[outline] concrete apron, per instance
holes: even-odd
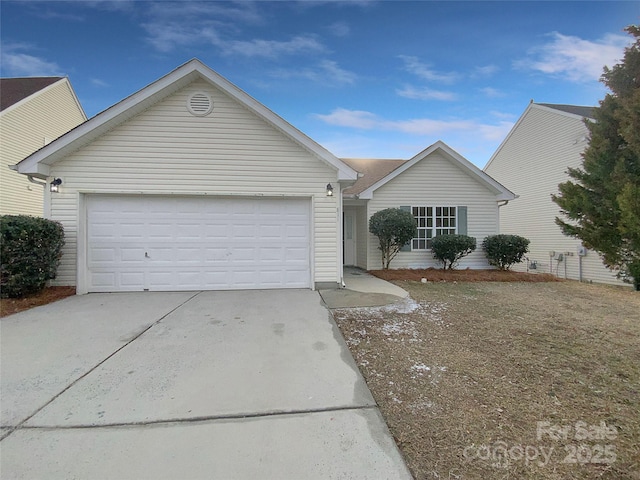
[[[305,290],[283,290],[154,294],[99,294],[76,297],[2,320],[2,427],[6,436],[0,445],[0,462],[3,478],[409,478],[409,473],[340,334],[316,292]]]

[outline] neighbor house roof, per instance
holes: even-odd
[[[582,106],[559,104],[555,104],[540,103],[536,104],[575,115],[588,118],[593,118],[593,112],[597,107]]]
[[[0,79],[0,112],[54,83],[62,79],[64,77],[26,77],[22,78],[4,78]]]
[[[362,173],[364,177],[360,179],[349,189],[344,190],[346,194],[362,199],[371,199],[375,191],[433,153],[438,152],[470,176],[478,181],[490,190],[495,193],[497,200],[512,200],[518,197],[515,194],[467,160],[442,141],[438,141],[409,160],[344,160],[356,170]],[[367,171],[371,173],[367,180]]]
[[[343,194],[348,197],[357,195],[371,186],[383,178],[394,170],[409,160],[387,159],[352,159],[342,158],[341,160],[346,163],[354,170],[361,174],[357,181],[351,186],[343,190]]]
[[[312,154],[338,171],[338,180],[349,182],[357,180],[357,172],[262,104],[197,59],[193,59],[135,93],[100,113],[42,148],[17,164],[17,170],[21,173],[43,178],[49,175],[49,166],[150,107],[198,79],[203,79],[221,90]]]

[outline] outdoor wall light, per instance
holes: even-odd
[[[333,187],[329,182],[326,187],[326,195],[329,196],[333,196],[334,191]]]
[[[55,193],[59,192],[59,187],[62,183],[62,180],[60,178],[56,178],[50,182],[50,192]]]

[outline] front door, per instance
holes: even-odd
[[[344,211],[343,216],[343,234],[344,256],[343,260],[344,264],[350,266],[356,264],[355,251],[356,253],[356,243],[355,220],[355,212],[349,211]]]

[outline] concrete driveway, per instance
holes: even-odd
[[[1,413],[0,472],[3,478],[88,478],[92,479],[165,478],[283,479],[294,478],[412,478],[340,334],[317,292],[306,290],[97,294],[73,297],[1,319]]]

